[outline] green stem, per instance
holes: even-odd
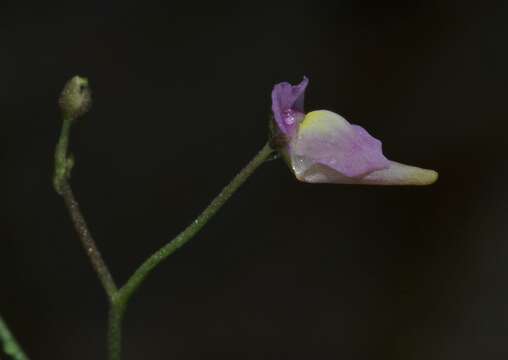
[[[71,188],[69,181],[74,162],[72,155],[68,152],[70,132],[73,123],[87,111],[90,105],[90,92],[87,79],[75,76],[65,86],[59,101],[63,116],[63,123],[60,136],[55,151],[55,166],[53,182],[56,192],[62,196],[83,246],[109,298],[110,302],[108,332],[110,360],[120,360],[122,344],[122,322],[129,299],[154,268],[198,233],[201,229],[260,165],[268,159],[274,151],[268,143],[259,152],[233,179],[197,218],[194,222],[168,243],[148,258],[134,273],[122,288],[118,289],[108,268],[97,247]],[[27,360],[7,330],[0,319],[0,335],[10,347],[6,348],[19,356],[14,360]]]
[[[117,287],[109,270],[91,234],[87,224],[81,212],[79,204],[75,198],[71,187],[68,181],[64,180],[60,185],[61,195],[70,214],[76,231],[84,249],[89,258],[93,268],[97,275],[111,302],[117,291]]]
[[[62,130],[55,151],[55,168],[53,181],[55,189],[63,198],[74,225],[76,231],[84,249],[90,260],[92,265],[108,296],[111,302],[117,291],[117,288],[112,276],[97,247],[82,213],[79,205],[73,193],[69,180],[74,162],[72,157],[68,151],[70,131],[75,119],[68,116],[63,119]]]
[[[134,293],[152,271],[156,267],[177,250],[194,237],[217,212],[245,181],[249,178],[252,173],[272,155],[273,150],[267,143],[252,160],[245,166],[196,219],[184,230],[180,234],[149,257],[134,273],[123,287],[117,291],[111,302],[109,317],[109,360],[120,360],[121,356],[122,342],[122,326],[123,316],[129,300]]]
[[[178,235],[172,240],[149,257],[134,273],[123,287],[119,291],[119,296],[122,302],[126,303],[152,270],[178,249],[192,239],[213,216],[262,163],[266,161],[274,151],[267,143],[259,152],[232,180],[194,221]]]
[[[195,236],[203,227],[250,176],[254,171],[272,155],[273,150],[267,143],[259,152],[231,181],[196,219],[176,237],[153,254],[138,268],[123,287],[119,290],[111,303],[109,322],[109,343],[110,355],[109,360],[120,360],[121,346],[121,332],[123,316],[126,307],[132,295],[139,287],[150,273],[169,256]]]
[[[119,302],[113,301],[111,304],[109,314],[109,327],[108,332],[109,360],[121,360],[122,340],[122,327],[123,317],[125,312],[125,308],[126,304]]]
[[[71,171],[74,164],[73,158],[68,152],[70,132],[72,125],[81,114],[80,108],[74,108],[82,102],[75,102],[88,94],[81,91],[81,85],[85,80],[74,77],[64,90],[60,101],[64,115],[64,119],[60,137],[55,152],[55,169],[53,182],[55,189],[63,198],[83,246],[109,298],[110,302],[108,331],[109,347],[109,360],[120,360],[122,344],[122,323],[125,311],[130,298],[151,272],[156,267],[170,255],[196,235],[201,229],[260,165],[264,162],[273,154],[274,150],[267,143],[258,153],[232,180],[195,220],[195,221],[172,240],[148,258],[133,274],[122,288],[118,289],[91,235],[69,182]],[[24,360],[27,358],[19,357],[14,360]]]
[[[64,117],[60,135],[56,148],[55,153],[55,165],[53,183],[55,189],[57,193],[61,194],[63,182],[69,178],[73,163],[72,157],[68,157],[68,148],[70,133],[71,128],[74,120],[70,117]]]
[[[8,355],[14,360],[28,360],[28,358],[25,354],[20,346],[12,334],[4,321],[0,315],[0,339],[3,344],[3,351]]]

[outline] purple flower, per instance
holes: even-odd
[[[362,127],[351,124],[338,114],[325,110],[313,111],[305,115],[303,106],[305,90],[308,84],[308,79],[304,78],[300,84],[294,86],[286,82],[280,83],[275,85],[272,92],[272,110],[278,130],[286,139],[286,144],[282,152],[298,180],[313,183],[332,183],[355,184],[388,185],[428,185],[434,183],[438,177],[437,172],[403,164],[389,160],[383,154],[381,141],[373,137]]]

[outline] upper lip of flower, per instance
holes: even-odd
[[[280,131],[289,136],[293,135],[299,123],[304,118],[304,95],[308,82],[308,78],[304,77],[300,84],[296,85],[292,85],[286,81],[275,85],[272,91],[272,109],[274,117]]]

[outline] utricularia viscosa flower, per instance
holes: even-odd
[[[281,152],[299,181],[313,183],[330,183],[353,184],[382,185],[428,185],[434,183],[438,177],[437,172],[403,164],[387,159],[382,152],[382,142],[370,135],[363,127],[351,124],[338,114],[325,110],[312,111],[306,114],[304,110],[304,93],[309,81],[305,77],[300,84],[294,85],[284,82],[275,85],[272,92],[272,108],[275,124],[275,137],[283,138]]]

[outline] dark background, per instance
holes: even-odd
[[[439,170],[441,179],[432,187],[416,188],[298,184],[281,160],[265,164],[197,237],[154,272],[130,303],[125,324],[125,359],[480,359],[505,359],[508,355],[508,168],[506,164],[507,123],[508,2],[417,1],[358,1],[269,3],[238,2],[234,5],[135,1],[112,2],[92,0],[56,6],[46,3],[1,4],[0,27],[0,236],[0,311],[33,359],[105,359],[106,298],[77,239],[61,200],[51,188],[52,158],[60,124],[56,100],[66,80],[77,73],[89,78],[94,92],[93,110],[73,130],[72,149],[78,159],[71,181],[99,245],[117,280],[123,284],[135,267],[187,225],[266,141],[271,86],[281,81],[299,82],[304,74],[311,79],[305,108],[334,110],[383,140],[385,153],[394,160]]]

